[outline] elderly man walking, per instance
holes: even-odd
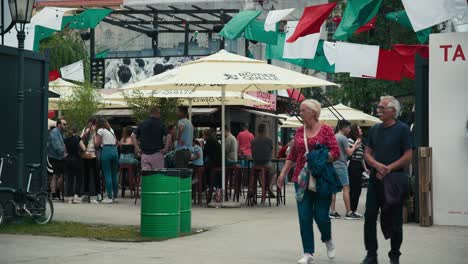
[[[379,208],[381,209],[381,223],[383,234],[386,239],[391,239],[391,250],[388,255],[392,264],[398,264],[401,253],[400,248],[403,240],[402,223],[402,213],[403,199],[407,193],[408,185],[408,179],[405,170],[412,160],[413,142],[411,134],[408,126],[397,119],[400,112],[400,103],[392,96],[385,96],[380,98],[380,102],[377,108],[378,115],[382,123],[374,126],[370,129],[368,137],[368,143],[365,149],[365,159],[373,169],[371,175],[368,186],[367,195],[365,217],[364,233],[365,247],[367,251],[367,255],[361,264],[374,264],[378,263],[377,256],[377,249],[378,249],[376,225]]]

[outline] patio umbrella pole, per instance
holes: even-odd
[[[192,98],[189,98],[189,119],[191,123],[192,121]]]
[[[222,198],[222,203],[224,200],[225,180],[225,93],[226,85],[222,85],[221,101],[222,99],[221,106],[221,115],[222,119],[221,128],[222,148],[222,165],[221,169],[222,181],[222,188],[221,192]]]

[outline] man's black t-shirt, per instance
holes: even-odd
[[[134,132],[137,138],[140,142],[140,148],[144,154],[152,154],[161,150],[164,146],[163,141],[163,137],[167,132],[165,127],[161,120],[153,117],[150,118],[141,123],[138,127]]]
[[[400,159],[407,150],[415,148],[414,147],[413,139],[409,127],[398,119],[395,124],[387,128],[380,124],[374,125],[370,130],[368,136],[368,147],[373,150],[373,155],[375,160],[383,164],[388,165]]]

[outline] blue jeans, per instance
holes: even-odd
[[[117,198],[118,188],[118,163],[119,165],[117,146],[103,146],[101,156],[101,166],[105,180],[107,197],[110,199]]]
[[[322,243],[331,239],[331,222],[329,216],[329,209],[331,202],[331,196],[327,199],[317,197],[315,193],[305,189],[304,196],[302,202],[297,202],[298,214],[299,217],[300,231],[304,253],[314,254],[314,245],[313,222],[314,219],[320,231]],[[298,188],[298,183],[294,183],[296,192]]]

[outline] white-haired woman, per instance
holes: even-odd
[[[300,106],[300,115],[304,121],[304,126],[299,128],[295,133],[294,142],[285,164],[278,179],[278,186],[283,186],[284,179],[295,163],[296,164],[293,175],[293,180],[297,192],[299,188],[298,181],[298,176],[306,164],[306,153],[305,138],[307,142],[307,149],[312,150],[318,144],[328,147],[329,153],[328,161],[331,163],[339,157],[340,151],[333,130],[330,126],[318,123],[321,110],[320,102],[310,99],[302,102]],[[313,224],[314,219],[321,233],[321,240],[326,243],[327,249],[327,254],[330,259],[334,258],[335,252],[335,248],[331,234],[331,222],[329,216],[329,209],[332,197],[319,197],[316,193],[305,188],[302,201],[297,201],[300,229],[304,255],[298,261],[299,264],[306,264],[313,263],[313,255],[315,251],[314,245]],[[312,175],[315,173],[311,171]]]

